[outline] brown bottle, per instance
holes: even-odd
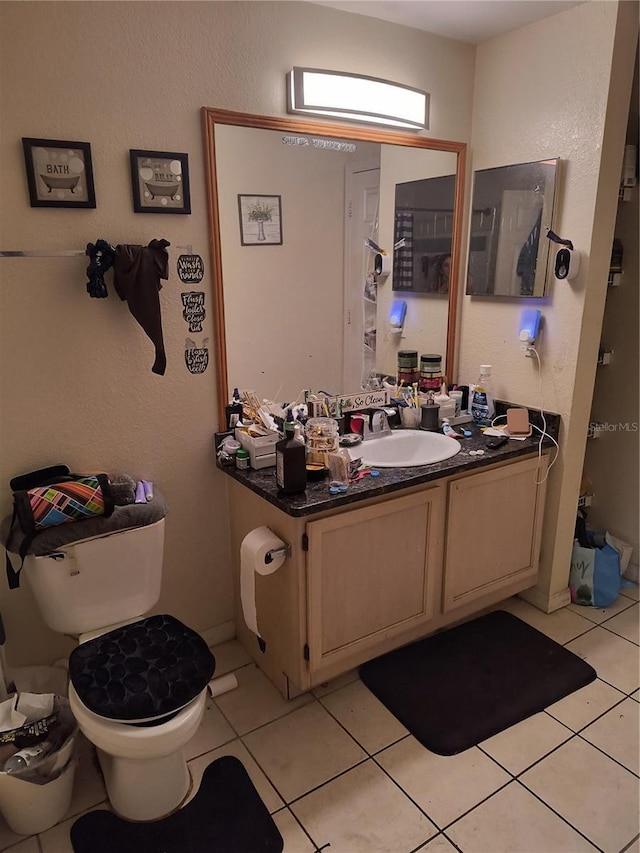
[[[296,494],[306,491],[306,452],[305,445],[295,437],[295,426],[293,422],[285,422],[284,427],[285,437],[276,443],[276,480],[279,490],[284,494]]]

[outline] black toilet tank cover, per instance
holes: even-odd
[[[171,615],[155,615],[121,627],[81,644],[71,654],[69,660],[70,680],[83,704],[95,714],[110,720],[129,723],[149,722],[170,715],[190,703],[207,685],[214,673],[215,659],[201,636]]]

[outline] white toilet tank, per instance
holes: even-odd
[[[156,604],[160,595],[163,556],[164,522],[164,518],[150,525],[122,530],[66,545],[46,556],[29,555],[25,558],[23,571],[27,578],[45,623],[55,632],[76,635],[142,616]]]

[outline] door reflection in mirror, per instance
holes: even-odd
[[[549,244],[546,234],[551,227],[557,180],[558,159],[554,159],[476,171],[474,177],[469,258],[466,293],[473,296],[542,297],[547,291]]]

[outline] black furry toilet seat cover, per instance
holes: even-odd
[[[195,698],[212,678],[215,667],[215,659],[201,636],[171,615],[155,615],[116,629],[79,645],[71,654],[69,660],[70,680],[82,703],[95,714],[110,720],[129,723],[143,723],[161,719],[180,710]]]

